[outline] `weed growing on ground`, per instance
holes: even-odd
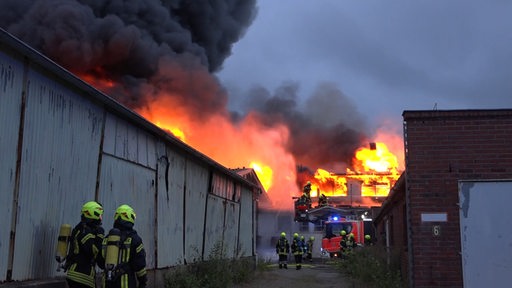
[[[215,245],[208,257],[205,261],[198,261],[191,264],[175,267],[172,271],[166,274],[165,279],[165,287],[170,288],[224,288],[229,287],[235,284],[246,282],[252,277],[255,266],[253,258],[242,258],[236,257],[232,259],[227,258],[220,243]]]
[[[338,264],[343,272],[355,281],[364,285],[364,287],[387,288],[400,288],[404,287],[400,271],[400,258],[398,253],[388,252],[381,247],[377,246],[370,246],[368,247],[361,247],[354,249],[352,253],[345,255]]]

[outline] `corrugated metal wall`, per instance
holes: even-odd
[[[104,205],[104,227],[107,231],[112,228],[114,209],[123,203],[133,207],[137,215],[135,228],[143,239],[147,254],[148,269],[168,267],[206,258],[214,241],[222,241],[228,255],[235,255],[238,246],[244,247],[242,256],[254,256],[254,230],[246,227],[254,227],[253,187],[249,183],[200,153],[177,141],[156,127],[97,91],[6,34],[0,31],[0,189],[0,200],[5,217],[0,218],[0,282],[51,278],[64,275],[56,270],[55,251],[59,227],[64,223],[76,225],[80,218],[80,209],[84,202],[95,199]],[[210,194],[213,173],[220,174],[234,185],[242,186],[240,203]]]
[[[18,137],[19,131],[22,95],[23,66],[21,62],[9,57],[0,51],[0,138],[0,203],[2,203],[3,215],[0,219],[0,268],[0,279],[6,279],[7,268],[8,266],[11,227],[13,219],[13,200],[16,172],[17,150]]]
[[[35,69],[30,69],[28,73],[24,117],[21,161],[18,165],[20,166],[20,175],[12,275],[12,279],[42,278],[55,273],[55,266],[45,259],[54,259],[55,238],[63,219],[74,222],[78,219],[81,205],[86,201],[94,198],[98,159],[101,135],[102,110],[95,106],[91,102]]]

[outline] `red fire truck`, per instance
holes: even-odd
[[[364,234],[372,234],[370,230],[371,225],[366,225],[361,216],[369,211],[368,207],[335,206],[331,205],[311,207],[311,205],[300,198],[295,198],[295,221],[300,222],[309,222],[323,226],[324,234],[322,240],[322,254],[332,257],[338,257],[341,251],[340,244],[341,238],[340,233],[343,229],[347,234],[352,233],[357,243],[364,243]]]
[[[341,250],[340,243],[341,239],[340,232],[343,230],[348,234],[352,233],[354,235],[356,243],[363,243],[365,234],[364,229],[364,222],[361,220],[348,220],[344,218],[337,218],[335,215],[331,220],[324,222],[325,227],[324,231],[324,235],[322,239],[322,245],[321,250],[322,254],[327,255],[331,257],[339,257]]]

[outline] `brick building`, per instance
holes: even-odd
[[[379,214],[374,220],[380,244],[384,244],[401,254],[403,274],[409,287],[464,287],[463,266],[461,254],[461,239],[459,185],[460,181],[475,180],[512,179],[512,109],[493,110],[409,111],[403,111],[405,159],[406,170],[392,189]],[[512,190],[509,199],[512,200]]]

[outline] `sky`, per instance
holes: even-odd
[[[173,134],[178,130],[184,135],[183,141],[226,167],[249,167],[253,161],[271,167],[276,190],[288,192],[300,186],[301,175],[309,176],[319,168],[340,173],[354,167],[354,153],[372,142],[385,142],[403,166],[402,112],[406,110],[512,109],[512,16],[512,2],[463,0],[429,1],[409,1],[277,0],[122,0],[1,0],[0,5],[0,27],[148,120]]]
[[[512,1],[384,1],[296,0],[258,0],[257,5],[257,15],[243,37],[233,45],[232,53],[225,61],[217,75],[230,94],[230,108],[236,110],[240,106],[247,93],[256,86],[272,92],[284,85],[294,83],[298,88],[296,93],[304,105],[315,105],[306,101],[321,84],[328,83],[339,89],[371,129],[392,129],[401,131],[403,110],[499,109],[512,107],[512,16]]]

